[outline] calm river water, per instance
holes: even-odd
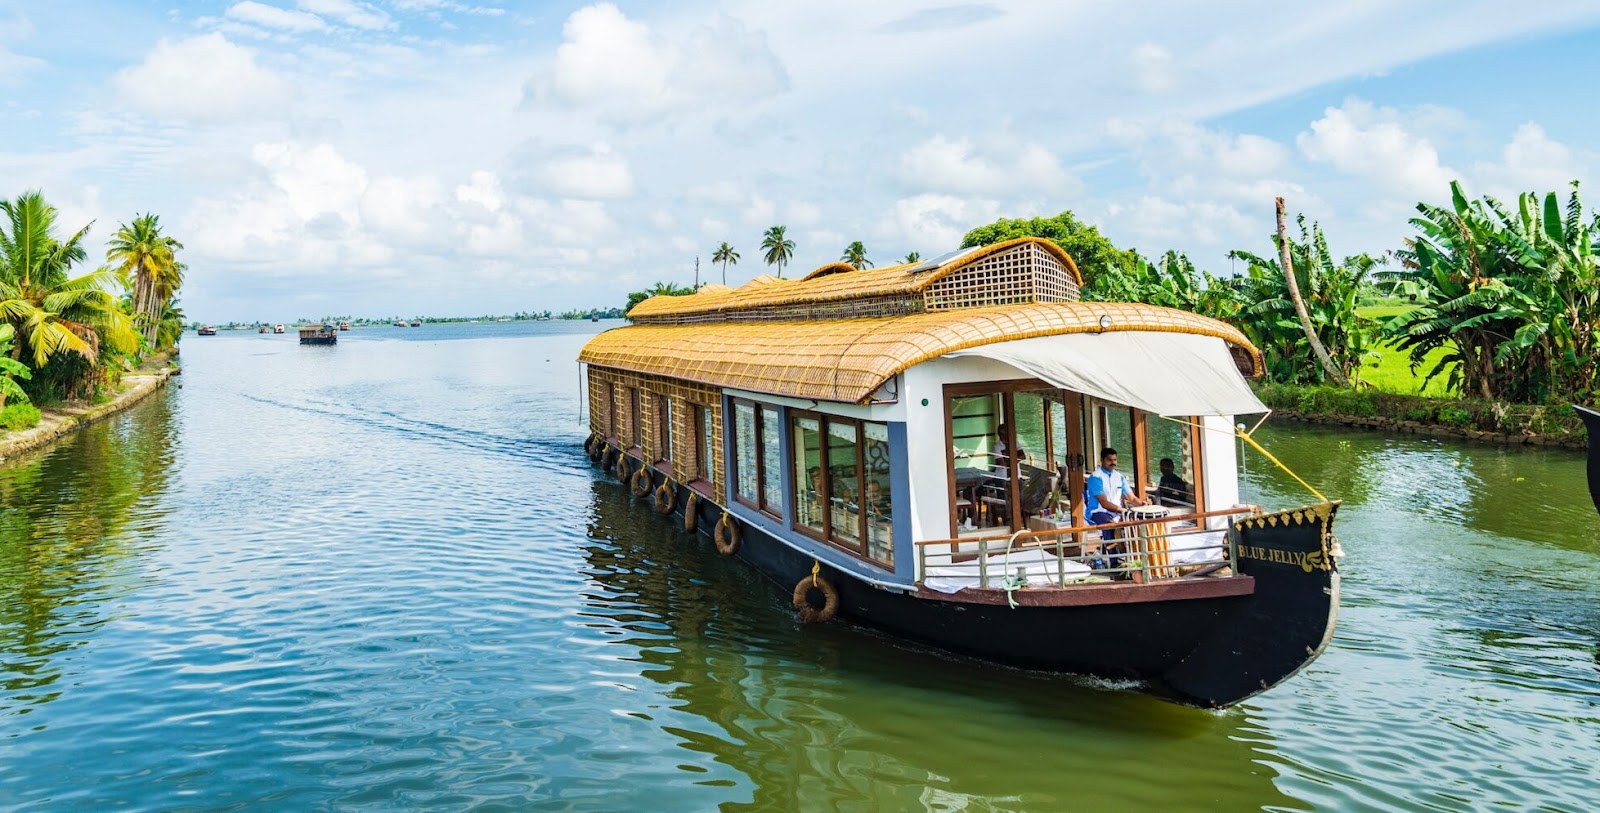
[[[1580,456],[1281,426],[1262,431],[1269,447],[1327,493],[1344,497],[1345,600],[1334,645],[1307,673],[1240,708],[1213,714],[1090,683],[1010,671],[905,648],[845,624],[801,628],[781,591],[631,501],[581,455],[575,352],[599,324],[541,323],[356,329],[331,348],[298,347],[293,336],[187,337],[181,386],[0,473],[0,808],[103,809],[539,808],[581,810],[816,810],[1049,811],[1074,809],[1457,810],[1596,810],[1600,796],[1600,524],[1586,496]],[[1246,498],[1280,506],[1302,497],[1257,458],[1249,462]]]

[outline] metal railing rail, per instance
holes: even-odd
[[[920,541],[915,543],[918,557],[919,584],[930,576],[930,566],[939,569],[935,577],[963,577],[975,570],[979,588],[1017,587],[1009,571],[996,576],[990,572],[995,560],[1009,570],[1011,555],[1035,556],[1041,551],[1054,556],[1055,572],[1052,586],[1062,587],[1099,577],[1127,576],[1145,584],[1182,578],[1177,570],[1190,566],[1170,563],[1171,554],[1220,549],[1222,556],[1201,564],[1224,564],[1237,573],[1237,551],[1227,530],[1206,528],[1199,520],[1212,517],[1248,515],[1261,512],[1258,506],[1241,506],[1229,509],[1166,518],[1013,533],[1009,535]],[[1066,562],[1088,565],[1098,559],[1108,566],[1092,570],[1088,577],[1068,576]],[[1184,538],[1224,532],[1221,542],[1195,544],[1198,540]],[[1115,540],[1102,540],[1100,533],[1108,529],[1123,531]],[[1115,554],[1102,553],[1101,547],[1115,542],[1123,551]],[[1194,527],[1172,528],[1175,523],[1196,520]],[[1150,527],[1165,524],[1169,529],[1154,533]],[[954,547],[947,551],[935,551],[939,546]],[[1153,560],[1167,558],[1166,564]]]

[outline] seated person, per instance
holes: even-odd
[[[1126,477],[1116,470],[1117,462],[1117,450],[1108,446],[1100,451],[1101,465],[1087,477],[1085,495],[1084,518],[1088,524],[1099,525],[1119,522],[1125,506],[1145,505],[1148,501],[1136,495]],[[1114,529],[1108,529],[1102,532],[1102,540],[1109,542],[1117,537]],[[1111,553],[1121,552],[1107,545],[1107,551]]]
[[[883,488],[877,480],[869,480],[864,487],[863,505],[871,517],[880,519],[889,517],[892,511],[888,497]]]
[[[1175,464],[1171,458],[1162,458],[1159,464],[1161,475],[1158,486],[1158,495],[1163,505],[1181,505],[1192,506],[1194,502],[1192,486],[1175,473]]]
[[[1009,475],[1009,464],[1011,456],[1011,451],[1007,445],[1008,429],[1007,425],[1002,423],[997,426],[997,438],[992,447],[993,469],[995,473]],[[1019,446],[1015,451],[1015,455],[1020,462],[1029,460],[1028,454]]]

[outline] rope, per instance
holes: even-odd
[[[812,587],[814,588],[818,586],[818,579],[820,571],[820,563],[818,560],[814,559],[813,567],[811,571]]]
[[[1321,502],[1329,502],[1328,498],[1312,486],[1268,451],[1252,437],[1253,430],[1247,431],[1243,428],[1243,424],[1239,424],[1234,427],[1234,433],[1238,438],[1251,447],[1305,488]],[[1177,418],[1165,416],[1156,416],[1182,425],[1201,429],[1203,431],[1221,431],[1212,430],[1208,427]],[[1262,422],[1257,422],[1256,429],[1260,426]]]
[[[1008,604],[1011,609],[1016,609],[1018,606],[1013,598],[1013,591],[1026,586],[1027,582],[1026,578],[1020,579],[1016,578],[1011,572],[1009,562],[1009,557],[1014,544],[1017,539],[1024,531],[1019,529],[1008,540],[1002,567],[1006,574],[1002,580],[1002,585],[1005,591]]]

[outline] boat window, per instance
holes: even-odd
[[[669,397],[663,395],[658,398],[657,416],[658,420],[658,454],[661,460],[669,462],[673,460],[673,406]]]
[[[1007,410],[1015,406],[1007,393],[985,393],[969,395],[953,395],[948,398],[952,463],[952,505],[959,535],[1008,533],[1014,526],[1011,452],[1016,449],[1016,432],[1004,422]],[[1038,413],[1032,420],[1033,431],[1038,435],[1044,406],[1035,400],[1033,404]],[[1025,454],[1035,453],[1024,445],[1020,451]]]
[[[862,491],[859,503],[866,520],[866,553],[869,558],[889,566],[893,565],[893,516],[890,483],[890,460],[887,425],[876,423],[862,423],[863,454]]]
[[[958,396],[951,399],[950,408],[952,439],[956,469],[975,469],[987,471],[995,467],[996,431],[1001,421],[1000,396],[995,394],[972,396]]]
[[[831,419],[827,423],[826,484],[829,498],[830,540],[860,552],[861,528],[861,515],[858,503],[860,483],[860,436],[858,424]]]
[[[778,410],[774,407],[761,406],[759,418],[760,425],[761,489],[761,508],[771,514],[782,517],[783,505],[781,483],[782,468],[780,436],[781,428]]]
[[[616,418],[616,400],[615,383],[607,381],[603,386],[604,400],[602,426],[604,434],[615,438],[618,434]]]
[[[635,387],[629,389],[630,408],[629,419],[631,442],[631,447],[642,447],[643,443],[642,438],[643,416],[641,406],[641,394],[639,388]]]
[[[697,479],[710,480],[710,473],[713,457],[712,441],[714,437],[712,419],[712,412],[707,406],[697,405],[693,407],[694,417],[693,430],[695,434],[695,458],[694,475]]]
[[[820,419],[796,414],[791,420],[794,468],[793,481],[796,491],[796,526],[814,532],[820,536],[825,536],[826,494],[823,468]]]
[[[1146,431],[1146,458],[1148,469],[1146,491],[1160,504],[1186,512],[1196,511],[1200,502],[1196,485],[1199,470],[1195,429],[1190,425],[1197,422],[1197,418],[1183,418],[1181,422],[1149,415]]]
[[[759,496],[758,442],[756,410],[754,405],[748,402],[735,401],[733,405],[734,411],[734,482],[736,486],[736,497],[754,506]]]

